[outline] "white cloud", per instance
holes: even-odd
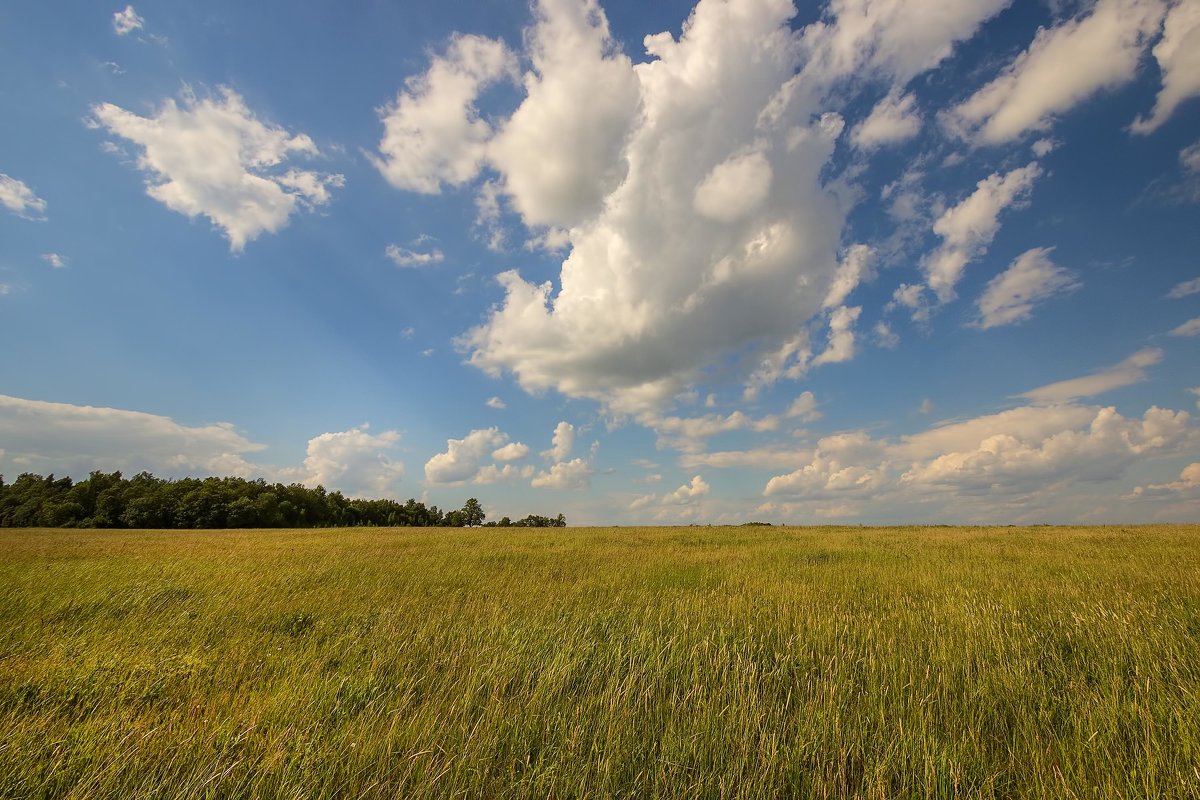
[[[736,155],[716,165],[696,187],[693,197],[693,207],[699,214],[710,219],[726,223],[735,222],[751,214],[759,208],[768,196],[773,175],[770,164],[760,151]]]
[[[56,253],[46,253],[41,255],[41,259],[55,269],[63,269],[67,264],[67,259],[64,257]]]
[[[492,131],[491,125],[478,116],[475,103],[482,89],[505,77],[513,78],[516,70],[516,58],[502,42],[475,35],[453,37],[444,56],[434,57],[426,73],[409,79],[395,101],[378,111],[385,129],[379,148],[380,156],[370,155],[371,161],[392,186],[402,189],[429,194],[439,193],[444,185],[459,186],[475,178],[481,168]]]
[[[370,156],[371,162],[392,186],[414,192],[437,195],[443,185],[460,186],[477,176],[487,153],[487,142],[492,136],[492,126],[480,118],[474,104],[481,91],[502,79],[515,77],[517,60],[504,43],[481,36],[454,36],[444,56],[436,56],[425,73],[408,80],[406,87],[390,105],[378,110],[384,125],[384,137],[379,143],[379,156]]]
[[[764,496],[783,495],[828,495],[849,492],[865,492],[877,489],[884,481],[886,470],[877,462],[882,459],[884,448],[864,433],[858,432],[830,436],[820,439],[809,463],[790,473],[770,478],[764,490]]]
[[[1009,5],[1009,0],[831,0],[826,9],[825,19],[806,28],[803,39],[811,57],[802,74],[792,85],[794,91],[811,84],[824,87],[837,81],[874,76],[890,80],[894,85],[903,86],[913,77],[935,66],[951,54],[956,43],[970,38],[983,23]]]
[[[494,426],[490,428],[473,430],[462,439],[447,439],[447,451],[433,455],[426,463],[424,469],[426,481],[431,484],[444,484],[459,483],[472,480],[480,470],[483,460],[507,441],[507,436]]]
[[[568,462],[555,463],[548,471],[544,471],[535,476],[531,482],[532,488],[571,489],[584,489],[589,487],[592,470],[590,465],[583,458],[576,458]]]
[[[135,411],[32,400],[0,395],[0,437],[10,462],[21,465],[21,471],[81,475],[96,469],[132,472],[145,470],[168,476],[226,474],[246,476],[262,472],[244,458],[266,447],[247,440],[229,423],[185,425],[165,416]]]
[[[638,418],[639,422],[657,432],[659,446],[675,449],[684,452],[697,452],[703,449],[703,441],[713,436],[731,431],[748,430],[760,432],[777,430],[780,418],[771,415],[757,420],[741,411],[735,411],[726,416],[712,414],[690,418],[649,414],[642,415]]]
[[[1200,139],[1198,141],[1182,149],[1179,155],[1179,160],[1184,169],[1190,172],[1200,173]]]
[[[1169,299],[1181,299],[1190,295],[1200,293],[1200,277],[1192,279],[1179,283],[1168,292],[1166,296]]]
[[[398,485],[404,474],[404,464],[391,459],[388,454],[399,443],[400,435],[397,431],[385,431],[378,434],[370,434],[366,425],[343,432],[324,433],[309,440],[304,465],[304,483],[313,486],[320,485],[340,490],[352,497],[399,499]]]
[[[817,366],[829,363],[839,363],[852,360],[855,354],[855,340],[854,325],[861,313],[861,307],[848,308],[843,306],[834,310],[830,316],[828,345],[826,349],[812,360],[812,365]]]
[[[1047,130],[1056,114],[1062,113],[1103,89],[1113,88],[1134,79],[1141,53],[1157,30],[1164,10],[1161,0],[1099,0],[1087,16],[1066,21],[1056,27],[1040,29],[1033,42],[997,78],[942,117],[945,123],[954,130],[989,144],[1013,140],[1030,130]]]
[[[507,408],[506,404],[500,397],[493,396],[486,401],[486,405],[491,408],[498,410],[503,410]]]
[[[887,349],[894,349],[899,345],[900,339],[898,335],[893,332],[886,322],[881,320],[877,322],[873,329],[876,343],[881,347]]]
[[[419,252],[402,248],[395,244],[389,244],[385,250],[385,255],[399,268],[426,266],[442,262],[445,255],[438,249],[434,249],[429,252]]]
[[[685,469],[713,468],[720,469],[747,467],[754,469],[792,469],[808,462],[813,456],[812,447],[798,450],[773,445],[766,447],[737,451],[727,451],[683,453],[679,459],[679,465]]]
[[[1188,337],[1200,334],[1200,317],[1196,317],[1178,326],[1170,331],[1168,335],[1178,337]]]
[[[1034,142],[1031,146],[1033,153],[1039,158],[1043,158],[1058,147],[1060,143],[1050,138],[1043,138]]]
[[[949,302],[956,297],[954,288],[968,263],[981,257],[987,250],[1000,227],[999,214],[1008,207],[1019,208],[1028,202],[1034,182],[1042,173],[1040,166],[1035,162],[1004,174],[994,173],[979,182],[974,192],[960,203],[944,212],[934,224],[933,229],[943,240],[943,244],[923,260],[921,265],[926,275],[928,285],[941,303]]]
[[[791,403],[784,416],[788,418],[797,418],[802,422],[811,422],[821,418],[822,414],[817,409],[817,403],[814,394],[810,391],[804,391]]]
[[[515,461],[525,457],[529,453],[530,449],[527,445],[519,442],[511,442],[495,450],[492,454],[492,458],[496,461],[508,462],[509,461]]]
[[[1157,452],[1170,452],[1182,444],[1195,441],[1195,430],[1189,426],[1190,416],[1185,412],[1177,412],[1151,407],[1141,420],[1124,418],[1112,408],[1084,409],[1069,406],[1061,409],[1054,407],[1019,409],[992,417],[989,434],[973,442],[978,433],[932,459],[914,463],[900,478],[901,484],[982,492],[1027,492],[1050,483],[1114,480],[1134,463]],[[1015,418],[1028,415],[1050,417],[1079,413],[1084,424],[1043,432],[1039,435],[1022,435]],[[909,440],[907,447],[914,450],[919,436]]]
[[[1137,499],[1168,496],[1195,492],[1200,489],[1200,462],[1193,462],[1182,470],[1177,480],[1166,484],[1154,484],[1136,487],[1130,495],[1122,499]]]
[[[1150,115],[1136,120],[1131,127],[1134,132],[1146,134],[1155,130],[1168,120],[1181,103],[1200,94],[1200,0],[1175,0],[1166,17],[1163,27],[1163,36],[1152,50],[1162,72],[1162,86]]]
[[[144,18],[137,14],[137,13],[132,5],[127,5],[124,10],[113,13],[112,22],[113,28],[117,35],[123,36],[140,29],[144,28]]]
[[[147,194],[173,210],[191,217],[206,216],[227,235],[232,251],[238,251],[263,232],[273,233],[283,228],[297,208],[310,208],[330,202],[329,188],[343,186],[343,176],[293,168],[280,172],[283,162],[294,155],[315,156],[319,153],[311,138],[304,134],[292,135],[282,128],[266,124],[258,120],[235,91],[221,87],[219,97],[197,98],[190,89],[183,93],[181,105],[168,98],[155,116],[142,117],[109,103],[93,106],[92,112],[99,125],[143,148],[137,164],[147,174]]]
[[[47,203],[22,181],[0,172],[0,204],[13,213],[23,218],[36,221],[42,221],[46,219]]]
[[[1095,396],[1122,387],[1142,382],[1149,379],[1145,369],[1160,362],[1164,353],[1158,348],[1145,348],[1119,363],[1083,377],[1060,381],[1025,392],[1020,396],[1037,403],[1060,403],[1079,398]]]
[[[653,505],[657,498],[657,494],[647,494],[635,498],[628,506],[629,510],[639,510]]]
[[[0,283],[0,296],[6,296],[11,292],[12,288],[9,284]]]
[[[564,462],[573,449],[576,432],[574,426],[565,421],[559,421],[552,435],[552,446],[548,451],[543,451],[541,455],[548,460],[558,462]]]
[[[531,284],[512,271],[498,277],[507,297],[488,319],[462,339],[472,363],[492,374],[511,371],[526,391],[554,388],[568,396],[594,398],[616,412],[635,413],[661,409],[714,361],[755,348],[764,358],[795,339],[829,292],[844,212],[837,199],[821,186],[821,173],[843,125],[814,103],[785,109],[769,118],[761,116],[802,61],[801,47],[788,22],[795,9],[785,0],[748,0],[739,4],[700,2],[677,41],[666,33],[646,38],[650,61],[632,67],[641,103],[617,158],[607,166],[626,174],[599,202],[589,199],[596,212],[569,229],[571,251],[562,266],[559,284]],[[594,101],[605,93],[593,86],[586,95]],[[731,176],[747,177],[747,186],[733,186]],[[757,369],[751,356],[745,361],[748,372]],[[624,79],[612,77],[619,91]]]
[[[536,23],[526,34],[527,49],[533,69],[524,76],[525,98],[488,146],[489,159],[503,177],[503,188],[527,225],[568,227],[597,212],[605,196],[624,178],[627,166],[620,152],[638,111],[638,87],[632,64],[610,37],[607,19],[596,0],[539,0],[535,5]]]
[[[861,244],[856,244],[846,250],[839,264],[829,291],[823,302],[823,308],[829,309],[841,306],[860,283],[870,281],[874,276],[874,262],[876,254],[872,247]]]
[[[689,505],[710,493],[711,487],[699,474],[692,478],[690,482],[680,486],[673,492],[666,494],[661,501],[661,505]]]
[[[487,465],[480,469],[473,479],[472,483],[481,484],[489,484],[513,482],[530,479],[534,474],[534,467],[530,465],[519,466],[510,463],[502,466],[495,464]]]
[[[872,439],[862,431],[823,438],[809,462],[792,472],[769,479],[763,495],[817,500],[854,498],[894,504],[920,500],[929,494],[952,493],[959,508],[972,496],[1028,496],[1052,487],[1059,492],[1077,483],[1116,480],[1131,466],[1154,457],[1187,451],[1197,445],[1198,434],[1188,414],[1152,407],[1140,419],[1123,417],[1112,408],[1064,404],[1024,407],[940,426],[894,441]]]
[[[979,314],[978,327],[984,329],[1021,322],[1029,318],[1035,306],[1051,298],[1078,288],[1080,284],[1070,272],[1049,260],[1054,248],[1036,248],[1025,252],[1012,262],[1008,269],[991,280],[977,303]]]
[[[863,150],[869,150],[906,141],[916,136],[920,131],[922,124],[920,115],[916,108],[916,97],[912,94],[902,94],[898,91],[894,90],[876,104],[871,113],[851,133],[851,140],[856,147]]]

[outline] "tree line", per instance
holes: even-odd
[[[295,483],[289,485],[232,477],[162,479],[144,471],[128,479],[118,472],[93,471],[84,481],[25,473],[8,485],[0,474],[0,527],[169,528],[273,528],[365,526],[412,527],[565,527],[566,521],[562,513],[553,518],[533,515],[514,521],[506,517],[485,523],[486,515],[478,500],[471,497],[461,509],[443,511],[410,498],[405,504],[394,500],[348,498],[338,491],[328,492],[321,485],[314,488]]]

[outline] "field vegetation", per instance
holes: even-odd
[[[339,529],[219,531],[0,530],[0,797],[45,797],[916,798],[1200,798],[1200,526],[1083,528],[853,528]]]

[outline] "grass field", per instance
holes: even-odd
[[[1120,528],[651,528],[483,530],[390,529],[161,532],[38,530],[0,531],[0,797],[795,797],[1200,798],[1200,525]]]

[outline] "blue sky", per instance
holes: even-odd
[[[565,513],[572,523],[864,522],[1101,522],[1200,518],[1200,258],[1200,0],[842,0],[796,7],[786,0],[282,3],[16,3],[0,11],[0,364],[0,472],[84,475],[96,468],[174,476],[220,474],[319,484],[357,496],[415,497],[450,508],[475,495],[492,516]]]

